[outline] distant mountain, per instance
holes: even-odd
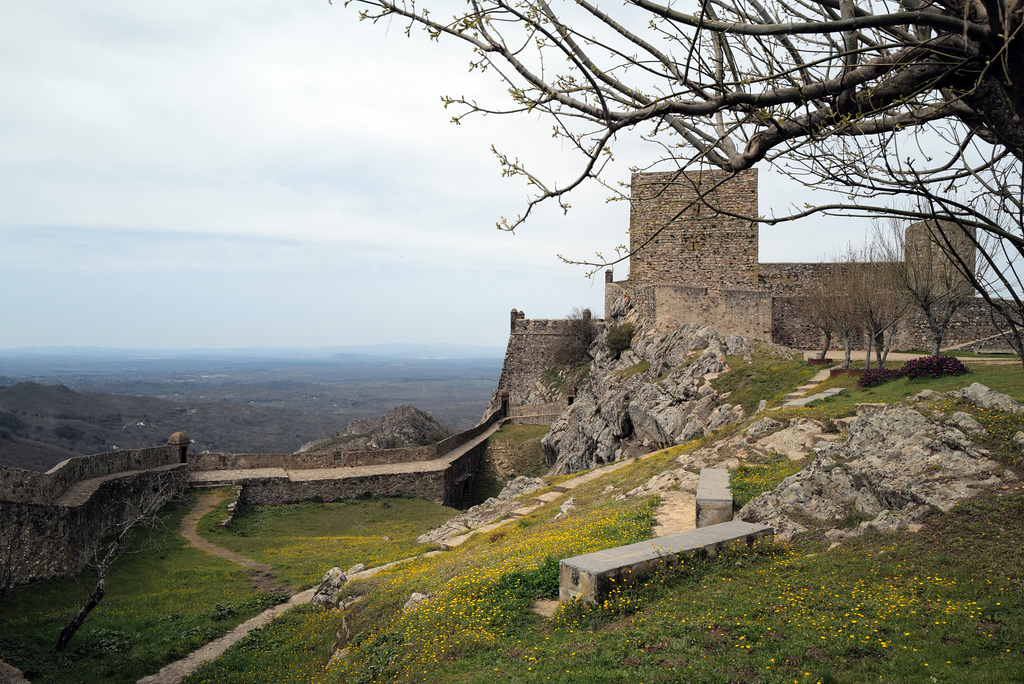
[[[24,359],[38,357],[53,359],[120,359],[124,360],[217,359],[274,359],[323,360],[346,356],[397,357],[413,359],[459,359],[504,357],[504,346],[491,346],[439,343],[390,343],[384,344],[297,348],[254,347],[250,348],[131,349],[95,347],[44,347],[0,348],[0,359]]]

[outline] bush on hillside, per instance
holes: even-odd
[[[634,331],[634,326],[631,322],[616,326],[612,326],[609,330],[606,341],[606,347],[613,358],[618,359],[623,351],[630,347],[632,338]]]
[[[858,380],[857,386],[861,388],[869,388],[900,377],[906,377],[912,380],[924,377],[939,378],[945,376],[954,376],[968,373],[969,369],[958,359],[954,357],[940,355],[919,357],[908,361],[898,369],[892,369],[878,368],[865,371]]]
[[[567,367],[574,367],[590,360],[589,349],[597,334],[596,328],[589,309],[581,309],[577,307],[567,316],[566,334],[560,337],[554,350],[554,361],[559,365]]]

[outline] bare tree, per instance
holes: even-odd
[[[90,596],[62,630],[55,645],[56,652],[64,650],[84,623],[89,615],[99,604],[106,595],[106,576],[116,560],[126,552],[135,533],[140,527],[155,522],[159,511],[173,498],[181,493],[184,487],[184,470],[170,470],[163,473],[149,485],[137,489],[120,502],[119,511],[110,536],[95,542],[90,548],[79,550],[89,557],[88,563],[96,572],[97,582]]]
[[[870,368],[870,351],[875,350],[877,365],[880,369],[884,364],[891,345],[891,339],[896,326],[905,313],[908,303],[902,293],[891,287],[893,277],[890,272],[899,265],[884,260],[872,244],[861,250],[849,249],[845,264],[845,275],[846,291],[859,327],[866,333],[867,345],[865,368]]]
[[[560,337],[554,350],[555,362],[560,365],[573,367],[590,360],[589,350],[597,335],[597,330],[590,310],[575,307],[567,317],[566,334]]]
[[[578,171],[562,181],[542,178],[516,156],[496,150],[504,175],[523,176],[537,192],[520,216],[498,224],[511,230],[527,218],[538,203],[552,199],[567,208],[564,197],[589,179],[612,185],[604,176],[615,144],[632,133],[658,150],[638,165],[670,164],[682,172],[714,167],[733,173],[758,165],[776,170],[811,187],[836,191],[821,202],[776,215],[743,217],[769,225],[817,214],[897,218],[907,221],[949,221],[994,237],[992,261],[1011,265],[1024,256],[1024,182],[1024,78],[1024,0],[695,0],[691,11],[675,3],[633,0],[611,8],[586,0],[552,4],[545,0],[472,0],[453,15],[425,0],[348,0],[363,8],[361,18],[423,28],[431,38],[462,40],[473,53],[469,68],[492,72],[508,86],[509,103],[481,103],[469,96],[442,98],[456,110],[455,121],[474,113],[518,113],[549,116],[556,136],[580,157]],[[1024,326],[1024,291],[1014,269],[1005,277],[970,282],[1007,306],[1013,329]],[[629,256],[621,252],[618,258],[584,262],[599,268]],[[949,188],[957,188],[970,202],[948,199]],[[694,203],[715,211],[699,194]]]
[[[923,316],[931,334],[931,352],[933,356],[939,355],[945,332],[954,315],[974,298],[975,290],[961,272],[961,267],[949,257],[934,233],[936,229],[925,222],[908,225],[902,221],[891,219],[886,227],[876,220],[872,228],[872,244],[883,259],[893,265],[885,271],[893,289],[903,293]],[[957,235],[958,226],[950,224],[943,227],[943,233],[949,236],[950,247],[957,250],[966,267],[976,271],[973,242],[967,235]]]

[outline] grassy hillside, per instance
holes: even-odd
[[[945,513],[932,513],[922,532],[862,536],[831,551],[816,533],[799,537],[790,545],[767,545],[747,553],[729,552],[712,561],[695,561],[617,593],[596,607],[571,603],[548,618],[533,611],[535,600],[556,597],[558,559],[649,538],[658,497],[615,501],[616,496],[675,466],[675,456],[709,443],[714,437],[657,453],[574,489],[575,511],[555,519],[567,495],[492,532],[479,534],[450,552],[421,558],[344,587],[351,604],[343,614],[300,608],[246,638],[185,681],[223,684],[371,682],[800,682],[1021,682],[1024,669],[1024,492],[1017,486],[984,494]],[[202,530],[212,541],[273,565],[282,581],[308,585],[331,565],[376,564],[429,550],[411,540],[454,512],[406,498],[249,510],[230,531],[215,526],[223,510],[205,518]],[[196,599],[192,588],[166,581],[167,602],[141,603],[154,586],[128,582],[144,621],[113,627],[96,619],[75,655],[95,672],[112,671],[125,657],[154,665],[149,645],[188,630],[167,629],[167,620],[217,613],[216,603],[249,606],[244,594],[217,600],[233,591],[229,579],[216,576]],[[856,402],[899,400],[924,388],[951,389],[978,381],[1024,400],[1024,382],[1015,366],[973,366],[970,376],[908,383],[904,379],[869,390],[857,390],[849,378],[831,380],[849,389],[818,406],[773,414],[780,417],[852,415]],[[52,668],[43,674],[48,636],[17,638],[35,618],[35,601],[73,583],[48,583],[16,595],[20,613],[3,604],[0,622],[15,625],[0,635],[0,657],[37,668],[41,681],[108,681]],[[990,415],[970,409],[990,429],[984,445],[1011,468],[1022,449],[1013,439],[1024,417]],[[502,454],[519,453],[518,475],[539,457],[536,435],[525,429],[498,432],[495,445]],[[740,490],[748,498],[768,489],[802,463],[779,459],[745,475]],[[745,403],[757,400],[756,361],[719,378]],[[764,393],[778,400],[787,382],[801,383],[807,370],[764,361],[775,369]],[[131,635],[129,646],[105,647],[103,629]],[[413,592],[430,594],[430,600],[407,612],[402,608]],[[349,647],[344,657],[327,667],[334,643]],[[60,629],[50,616],[46,630]]]

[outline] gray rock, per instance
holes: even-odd
[[[0,684],[29,684],[29,680],[25,678],[22,672],[16,668],[0,660]]]
[[[561,519],[567,516],[570,512],[576,508],[576,503],[574,498],[571,497],[563,503],[560,507],[560,512],[555,517],[556,520]]]
[[[597,352],[588,383],[578,389],[575,401],[553,424],[542,442],[552,474],[568,474],[615,462],[631,443],[659,447],[687,442],[706,435],[742,417],[742,408],[722,403],[718,393],[704,377],[726,371],[726,354],[754,349],[757,342],[737,336],[722,337],[706,326],[687,324],[665,334],[639,335],[632,348],[615,361],[595,346]],[[651,368],[642,374],[633,372],[640,361],[647,361]]]
[[[427,594],[416,592],[414,592],[403,606],[403,612],[407,612],[413,609],[419,604],[427,601],[431,598],[431,594]]]
[[[327,609],[331,608],[335,605],[338,593],[347,580],[347,574],[338,567],[334,567],[327,571],[323,576],[322,581],[315,591],[311,603],[322,608]]]
[[[760,448],[777,454],[784,455],[792,459],[798,459],[804,457],[820,440],[824,430],[823,426],[815,421],[804,419],[796,419],[788,427],[756,441]]]
[[[362,563],[358,563],[350,568],[346,571],[346,575],[352,575],[356,573],[364,571],[367,567]]]
[[[983,426],[975,419],[971,415],[961,411],[957,411],[951,416],[950,421],[952,424],[965,433],[980,435],[987,432]]]
[[[662,472],[654,476],[645,483],[629,491],[626,496],[631,498],[648,496],[659,493],[672,490],[680,490],[695,493],[699,482],[699,475],[682,468]]]
[[[968,387],[961,390],[957,393],[959,397],[981,408],[989,410],[998,410],[1010,412],[1019,412],[1023,409],[1020,404],[1007,395],[994,391],[979,383],[974,383]]]
[[[1002,479],[994,474],[1000,467],[984,450],[978,447],[959,429],[934,422],[916,411],[902,407],[890,407],[860,416],[849,425],[849,438],[845,444],[821,443],[814,448],[815,460],[804,470],[784,480],[774,491],[763,494],[750,501],[736,516],[740,519],[774,525],[784,531],[776,536],[784,540],[795,528],[789,514],[793,512],[823,522],[838,522],[845,519],[852,508],[877,517],[862,525],[858,531],[889,531],[906,528],[933,508],[947,512],[957,503],[983,490],[1001,485],[1003,481],[1017,479],[1011,472],[1004,473]]]
[[[524,476],[518,476],[506,484],[497,497],[497,501],[507,501],[543,488],[547,486],[545,482],[539,478],[531,478]]]

